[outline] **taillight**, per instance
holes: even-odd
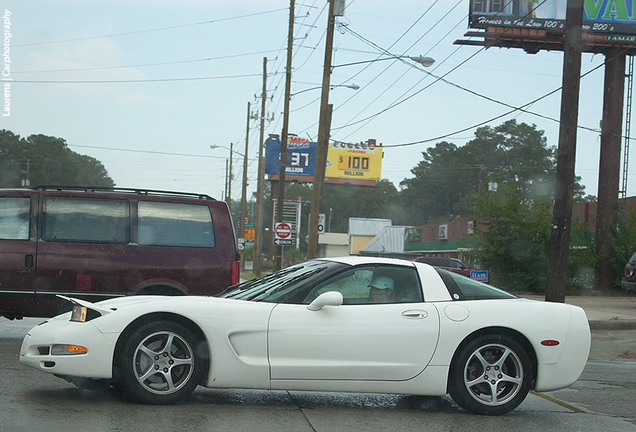
[[[239,262],[237,261],[233,261],[232,264],[232,285],[234,285],[238,284],[240,279],[239,268]]]

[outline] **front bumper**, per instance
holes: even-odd
[[[31,329],[24,339],[20,351],[20,362],[25,365],[39,370],[57,375],[97,379],[108,379],[112,378],[113,355],[118,335],[117,333],[101,333],[91,322],[83,323],[70,322],[66,319],[57,318],[41,324]],[[73,354],[55,355],[51,353],[53,345],[78,345],[86,348],[88,352],[81,354]]]
[[[627,280],[626,278],[622,278],[622,288],[627,291],[630,292],[636,292],[636,281]]]

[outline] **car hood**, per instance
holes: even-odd
[[[120,297],[113,299],[106,300],[95,303],[99,307],[111,309],[117,309],[129,306],[147,304],[162,304],[174,302],[175,297],[173,296],[145,295],[146,296],[130,296]],[[179,301],[196,302],[204,301],[208,302],[225,301],[225,299],[205,296],[178,296]]]

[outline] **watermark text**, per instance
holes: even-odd
[[[7,118],[11,113],[11,53],[11,42],[12,38],[11,27],[12,26],[11,19],[12,12],[4,8],[4,13],[2,17],[3,23],[3,49],[2,58],[3,62],[2,75],[2,91],[4,100],[3,107],[3,111],[2,115]]]

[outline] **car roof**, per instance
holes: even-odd
[[[414,267],[416,265],[412,261],[393,258],[375,257],[351,256],[343,256],[341,257],[320,258],[320,260],[328,261],[337,262],[350,265],[373,264],[382,264],[397,265]]]

